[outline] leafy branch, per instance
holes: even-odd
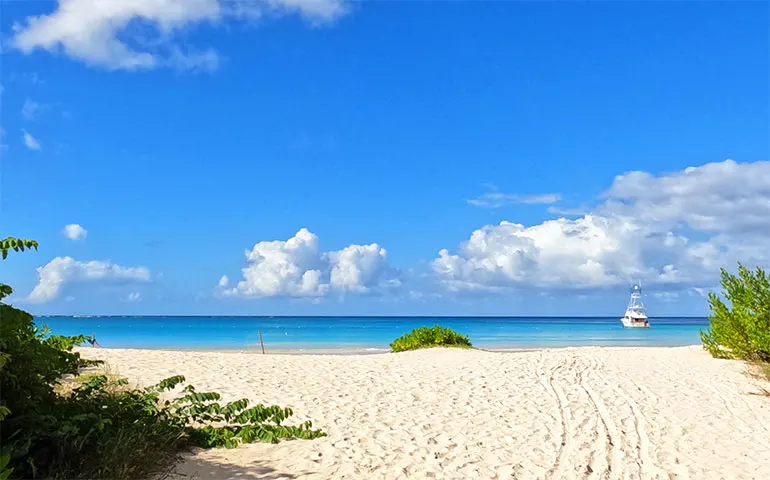
[[[10,250],[16,251],[16,252],[33,249],[37,251],[38,247],[38,242],[34,240],[24,239],[20,239],[12,237],[7,237],[7,238],[0,240],[0,254],[3,260],[6,259]]]
[[[38,250],[38,242],[34,240],[24,239],[20,239],[12,237],[7,237],[7,238],[0,240],[0,255],[4,261],[7,257],[10,250],[16,251],[16,252],[33,249]],[[13,293],[13,289],[8,285],[0,282],[0,301]]]

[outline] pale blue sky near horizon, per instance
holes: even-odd
[[[15,254],[0,265],[2,280],[17,289],[12,302],[38,314],[471,315],[610,315],[623,313],[629,288],[621,282],[558,285],[543,271],[560,269],[537,256],[539,288],[496,271],[480,283],[476,272],[487,263],[470,263],[451,289],[430,265],[443,248],[454,254],[475,229],[507,221],[534,227],[574,209],[591,211],[602,203],[616,176],[635,170],[661,175],[728,159],[745,164],[770,158],[770,12],[765,2],[360,2],[328,24],[314,25],[294,14],[254,21],[190,24],[175,32],[174,43],[217,51],[219,67],[202,73],[169,68],[111,70],[60,51],[22,51],[9,44],[29,16],[53,14],[56,2],[3,2],[0,23],[3,40],[0,111],[2,170],[0,234],[38,239],[40,252]],[[290,239],[303,227],[318,236],[321,253],[375,243],[387,250],[387,263],[396,287],[379,290],[385,275],[330,295],[321,287],[311,295],[261,295],[257,298],[223,298],[214,292],[222,274],[235,286],[247,264],[243,253],[259,242]],[[63,278],[44,303],[24,300],[40,281],[35,269],[66,255],[80,262],[109,262],[126,267],[147,267],[152,279],[89,277],[80,265],[56,273]],[[647,302],[653,316],[706,314],[707,307],[700,282],[661,283],[650,279]],[[146,25],[137,19],[118,37],[139,50]],[[82,224],[88,235],[74,242],[61,233],[65,224]],[[692,229],[686,231],[691,242],[720,235],[720,228]],[[651,247],[628,252],[646,260]],[[34,136],[39,148],[25,144],[24,132]],[[489,205],[489,198],[505,198],[501,205]],[[754,245],[741,247],[745,253],[762,250]],[[322,254],[313,265],[329,262]]]

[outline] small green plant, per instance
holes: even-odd
[[[770,280],[765,272],[758,267],[753,271],[739,263],[738,275],[733,275],[722,268],[721,273],[722,296],[729,302],[729,307],[717,294],[709,293],[710,315],[710,327],[700,334],[705,349],[712,355],[719,358],[734,358],[757,362],[770,362]]]
[[[393,341],[390,345],[392,352],[398,352],[433,347],[455,347],[470,348],[472,345],[467,335],[460,334],[449,328],[436,325],[432,327],[425,326],[417,328]]]

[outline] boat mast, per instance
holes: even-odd
[[[641,286],[641,282],[640,282],[632,287],[632,291],[631,296],[627,310],[634,311],[639,311],[644,312],[644,306],[642,301]]]

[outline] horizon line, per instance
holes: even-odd
[[[31,315],[35,318],[65,317],[76,318],[93,318],[97,317],[108,318],[228,318],[478,318],[482,319],[487,318],[548,318],[559,319],[576,318],[580,319],[591,318],[601,319],[606,318],[616,318],[616,315],[575,315],[571,316],[561,315],[199,315],[174,314],[170,315],[156,314],[129,315],[123,314],[112,314],[76,315],[50,314],[48,315]],[[669,316],[652,316],[647,318],[656,319],[708,318],[708,315],[673,315]]]

